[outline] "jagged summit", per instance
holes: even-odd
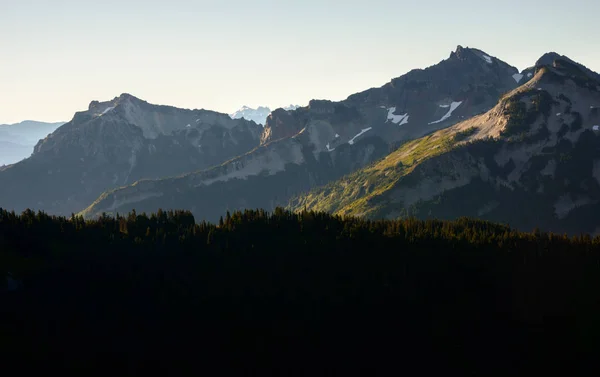
[[[88,112],[101,107],[108,105],[116,105],[122,102],[127,100],[132,101],[147,103],[147,102],[139,98],[128,93],[123,93],[118,96],[114,97],[112,100],[106,101],[92,100],[88,107]]]
[[[123,99],[128,99],[141,100],[135,96],[131,95],[133,94],[128,93],[124,92],[126,93],[122,93],[119,97],[116,98]]]
[[[498,59],[493,57],[485,52],[481,50],[474,48],[465,47],[458,45],[455,51],[451,52],[449,59],[452,60],[465,61],[474,60],[488,64],[494,64],[495,61],[498,61]]]

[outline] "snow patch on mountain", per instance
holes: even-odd
[[[368,128],[363,129],[356,135],[350,140],[349,139],[348,144],[353,145],[356,138],[358,138],[358,137],[372,129],[372,127],[368,127]]]
[[[515,73],[517,74],[513,74],[512,76],[518,84],[524,76],[523,74]]]
[[[100,116],[105,114],[114,109],[116,107],[112,106],[107,108],[100,114]]]
[[[401,125],[408,123],[409,116],[408,113],[399,115],[395,115],[394,112],[396,111],[396,107],[390,107],[392,108],[388,108],[388,110],[387,121],[391,121],[391,122],[396,124]]]
[[[462,104],[462,101],[458,102],[452,102],[448,111],[442,118],[436,121],[428,123],[431,124],[429,125],[440,123],[446,120],[451,117],[453,112]]]
[[[488,64],[492,64],[492,58],[490,56],[483,54],[482,57]]]

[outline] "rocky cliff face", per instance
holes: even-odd
[[[60,214],[68,214],[80,211],[106,190],[132,183],[140,179],[172,176],[212,166],[244,153],[258,146],[262,127],[250,121],[231,119],[228,115],[202,110],[189,110],[153,105],[124,93],[115,99],[105,102],[92,101],[87,111],[76,113],[73,119],[39,142],[30,158],[0,172],[0,207],[19,210],[30,207]]]
[[[301,119],[298,119],[298,113],[290,112],[280,108],[270,113],[267,118],[265,127],[261,137],[261,144],[265,144],[272,141],[296,135],[301,129],[302,124]]]
[[[299,210],[305,208],[329,211],[340,214],[364,216],[373,218],[407,216],[446,218],[469,216],[502,222],[528,230],[538,227],[557,232],[577,233],[581,232],[600,233],[600,220],[596,215],[600,207],[600,89],[596,74],[569,59],[556,55],[553,60],[541,59],[533,70],[532,76],[526,84],[504,96],[491,111],[407,144],[374,166],[357,172],[344,179],[294,199],[290,206]]]

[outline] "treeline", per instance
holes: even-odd
[[[28,210],[20,214],[0,210],[0,274],[9,272],[23,283],[18,290],[0,293],[2,344],[5,356],[24,361],[20,370],[44,366],[45,370],[85,374],[139,375],[145,373],[275,374],[280,375],[332,374],[395,375],[457,372],[470,375],[579,375],[594,368],[600,330],[600,238],[587,235],[572,237],[541,232],[521,233],[503,225],[463,218],[453,221],[418,220],[370,221],[305,211],[297,214],[277,208],[272,214],[258,209],[227,214],[217,224],[197,223],[189,211],[160,211],[151,215],[133,213],[87,221],[75,215],[66,219]]]

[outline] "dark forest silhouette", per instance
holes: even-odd
[[[498,224],[463,218],[453,221],[416,220],[370,221],[312,212],[292,213],[279,208],[272,213],[259,210],[229,213],[217,224],[197,223],[189,211],[162,211],[149,215],[136,213],[87,221],[80,217],[64,218],[28,211],[18,214],[0,210],[0,274],[10,273],[22,282],[18,290],[0,292],[0,326],[3,357],[13,362],[22,373],[33,370],[72,372],[79,375],[222,374],[332,375],[417,375],[458,372],[462,375],[576,375],[595,366],[600,327],[600,238],[586,235],[571,237],[540,232],[522,233]]]

